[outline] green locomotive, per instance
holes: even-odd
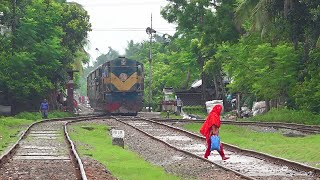
[[[144,84],[144,71],[143,64],[135,60],[128,59],[124,57],[120,57],[113,60],[107,62],[101,65],[96,69],[89,74],[87,78],[87,94],[91,104],[91,107],[98,111],[107,112],[105,113],[116,115],[135,115],[142,110],[143,106]]]

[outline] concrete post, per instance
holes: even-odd
[[[112,138],[112,145],[117,145],[123,148],[124,148],[124,130],[117,130],[113,129],[111,130]]]

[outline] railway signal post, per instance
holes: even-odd
[[[152,42],[153,34],[151,33],[156,33],[156,32],[152,27],[152,13],[151,16],[151,27],[149,27],[146,29],[146,33],[150,36],[150,41],[149,58],[149,77],[150,75],[149,80],[149,102],[148,102],[149,104],[148,111],[151,112],[152,106],[152,86],[151,88],[152,84]]]
[[[71,70],[67,71],[70,78],[66,85],[67,91],[67,107],[68,111],[72,113],[74,108],[73,106],[74,92],[74,85],[73,76],[74,72],[80,72],[77,70]]]

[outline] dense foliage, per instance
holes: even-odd
[[[224,99],[228,93],[240,93],[242,99],[241,103],[257,101],[266,101],[268,109],[272,107],[285,106],[296,109],[302,109],[314,112],[320,112],[319,103],[320,98],[319,91],[320,77],[318,68],[320,56],[320,1],[269,0],[196,0],[190,1],[170,0],[160,13],[170,23],[176,23],[177,31],[173,37],[162,36],[164,32],[158,32],[154,34],[154,40],[152,44],[152,51],[153,57],[150,64],[149,55],[150,41],[136,43],[129,41],[125,56],[142,61],[145,65],[145,94],[148,99],[148,91],[151,85],[153,100],[153,107],[162,101],[162,88],[172,86],[175,90],[188,89],[193,81],[197,79],[202,79],[204,88],[212,91],[209,95],[209,99]],[[150,86],[149,82],[149,65],[152,65],[153,80]],[[231,79],[226,84],[224,79]]]
[[[268,108],[281,105],[296,109],[300,109],[319,113],[320,89],[320,75],[318,70],[320,55],[320,1],[270,0],[194,0],[190,1],[170,0],[161,12],[164,19],[177,25],[177,32],[171,37],[162,32],[153,33],[152,52],[152,61],[149,61],[150,41],[137,42],[129,41],[126,51],[126,57],[141,61],[145,66],[145,85],[146,103],[151,88],[153,97],[154,108],[162,101],[162,88],[172,86],[175,90],[188,89],[194,80],[202,79],[204,88],[213,92],[204,95],[212,99],[224,99],[228,93],[240,93],[243,99],[267,102]],[[67,3],[63,0],[28,0],[17,1],[16,5],[8,0],[3,0],[0,6],[0,10],[4,15],[1,19],[1,24],[10,29],[0,35],[0,99],[6,103],[15,106],[32,102],[36,105],[42,97],[50,97],[67,79],[67,70],[73,68],[81,71],[83,62],[88,62],[88,57],[83,47],[86,43],[87,33],[90,29],[89,18],[85,10],[77,4]],[[111,48],[108,54],[102,54],[92,66],[85,69],[81,81],[84,85],[86,75],[99,65],[118,56],[120,54]],[[152,65],[152,84],[150,84],[149,70]],[[227,78],[231,80],[227,87],[224,80]],[[85,95],[85,84],[81,91]],[[75,77],[80,79],[80,74]]]
[[[319,58],[320,12],[320,1],[314,1],[274,0],[269,1],[263,0],[256,1],[244,0],[239,5],[236,12],[236,19],[239,26],[245,28],[245,33],[237,44],[224,43],[219,46],[218,51],[215,57],[220,58],[224,61],[224,65],[225,69],[233,80],[231,87],[234,92],[249,93],[254,94],[257,100],[266,100],[266,102],[277,102],[272,105],[286,104],[288,107],[302,109],[314,112],[319,112],[319,72],[317,67]]]
[[[0,73],[0,90],[2,97],[0,97],[1,102],[13,106],[17,112],[25,104],[29,104],[28,108],[32,109],[36,109],[41,98],[47,98],[53,102],[53,95],[60,87],[64,85],[68,78],[67,71],[75,67],[82,68],[81,62],[88,62],[87,54],[83,52],[83,47],[86,43],[87,32],[90,30],[89,17],[86,11],[80,5],[72,3],[58,2],[54,0],[38,0],[26,1],[28,0],[17,1],[15,5],[8,0],[4,0],[0,7],[0,12],[5,13],[1,23],[10,30],[0,35],[0,64],[1,68]]]
[[[168,22],[177,24],[177,32],[170,42],[165,44],[158,44],[153,47],[154,54],[153,69],[155,76],[151,89],[158,89],[158,95],[164,86],[172,86],[176,88],[188,88],[193,79],[203,78],[205,88],[214,87],[211,99],[223,99],[227,93],[240,93],[243,99],[249,99],[253,101],[267,101],[267,109],[284,105],[291,108],[307,110],[313,112],[319,112],[319,81],[320,37],[320,1],[268,0],[238,0],[217,0],[213,1],[205,0],[186,1],[170,0],[162,10],[162,15]],[[129,49],[144,57],[147,64],[148,50],[148,42],[144,42],[136,46],[129,44]],[[222,79],[227,77],[232,80],[226,88],[222,82]],[[159,71],[162,76],[156,76]]]

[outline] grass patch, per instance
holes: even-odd
[[[268,122],[281,122],[296,123],[301,124],[316,125],[320,125],[320,115],[317,115],[310,112],[304,111],[300,111],[287,109],[283,108],[284,109],[272,109],[268,112],[264,114],[256,116],[246,119],[247,120],[257,121]]]
[[[175,115],[177,114],[171,111],[169,113],[169,118],[172,119],[182,119],[182,116],[178,115]],[[167,112],[160,112],[160,116],[164,118],[167,118],[168,115]]]
[[[107,130],[109,127],[97,124],[82,123],[77,125],[72,126],[71,137],[74,141],[80,142],[80,147],[78,144],[78,149],[81,155],[88,155],[105,165],[112,174],[118,178],[124,180],[136,180],[163,179],[179,179],[179,177],[168,174],[166,174],[163,168],[153,165],[145,161],[135,153],[117,146],[113,146],[111,137],[107,135]],[[90,130],[86,130],[81,127],[89,127],[90,125],[94,129]]]
[[[42,115],[41,112],[23,112],[21,113],[20,113],[15,116],[14,117],[18,119],[23,119],[32,120],[37,121],[35,120],[40,120],[42,119]],[[49,111],[48,115],[48,119],[57,118],[71,117],[74,116],[74,115],[68,112],[56,111]]]
[[[18,119],[10,117],[11,118],[1,118],[0,121],[0,154],[11,144],[16,142],[18,138],[18,135],[22,128],[23,128],[32,123],[32,121],[23,119]]]
[[[202,106],[185,106],[184,105],[183,110],[186,114],[191,114],[196,115],[204,119],[206,118],[207,115],[208,117],[208,113],[207,113],[205,108]]]
[[[320,167],[320,155],[319,151],[320,147],[320,135],[311,135],[304,137],[288,137],[284,136],[279,132],[272,133],[270,132],[257,132],[250,129],[246,127],[235,126],[231,125],[222,125],[220,132],[221,140],[224,142],[235,145],[242,148],[249,149],[257,151],[262,152],[275,156],[299,162],[308,164],[315,167]],[[189,124],[184,127],[189,130],[194,132],[198,132],[202,124]]]

